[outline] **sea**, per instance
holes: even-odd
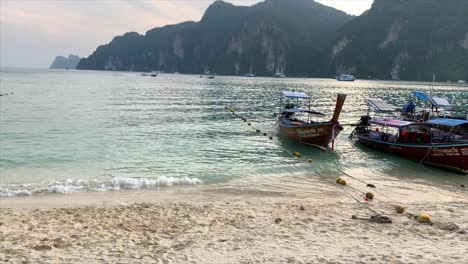
[[[0,73],[0,131],[0,197],[41,195],[45,193],[70,194],[81,192],[118,192],[122,190],[158,190],[171,187],[225,184],[259,191],[307,189],[317,183],[331,182],[344,173],[363,179],[409,182],[419,182],[444,188],[453,188],[461,184],[468,185],[468,177],[430,167],[357,145],[349,137],[359,118],[368,112],[365,98],[380,98],[400,107],[410,100],[414,91],[430,91],[432,83],[393,81],[359,80],[352,82],[339,82],[333,79],[248,77],[217,76],[213,79],[203,79],[199,75],[167,74],[162,73],[155,77],[143,76],[135,72],[90,71],[1,68]],[[347,97],[340,119],[345,128],[336,140],[334,150],[322,151],[281,137],[274,128],[282,90],[291,90],[309,93],[313,109],[332,116],[337,93],[346,93]],[[447,98],[460,112],[468,111],[468,87],[455,84],[435,83],[431,93]],[[246,122],[227,111],[225,107],[232,107]],[[300,158],[293,156],[294,151],[302,154]]]

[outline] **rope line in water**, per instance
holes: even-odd
[[[249,127],[250,127],[257,133],[259,133],[267,137],[271,140],[273,140],[273,135],[270,135],[270,137],[267,133],[263,132],[259,129],[252,125],[252,123],[247,120],[248,119],[236,113],[234,108],[226,106],[225,109],[230,112],[236,117],[239,118],[245,122],[243,123],[247,123]],[[291,154],[297,158],[301,158],[302,156],[303,155],[299,152],[295,151],[291,153],[287,152],[287,151],[283,149],[281,150],[289,155],[291,155]],[[310,159],[307,160],[308,164],[314,162]]]

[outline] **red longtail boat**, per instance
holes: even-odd
[[[358,143],[408,159],[424,164],[434,166],[464,174],[468,174],[468,121],[464,120],[443,118],[433,119],[423,122],[412,122],[391,118],[381,118],[373,119],[368,115],[362,117],[359,123],[352,134]],[[367,99],[369,104],[375,107],[372,103],[378,100]]]
[[[289,138],[324,150],[328,149],[330,143],[332,143],[332,148],[333,150],[334,141],[343,128],[338,121],[346,96],[345,94],[339,94],[337,98],[334,114],[330,121],[313,121],[312,118],[324,118],[326,114],[310,109],[310,96],[304,93],[300,92],[283,91],[283,95],[286,99],[286,102],[283,107],[282,101],[281,99],[279,117],[277,122],[277,126],[281,134]],[[298,108],[300,99],[309,99],[308,109]]]

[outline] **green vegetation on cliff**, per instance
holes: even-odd
[[[451,80],[468,79],[468,0],[375,0],[370,10],[358,17],[353,17],[335,9],[319,4],[312,0],[267,0],[250,7],[236,6],[220,1],[213,3],[206,11],[200,22],[189,22],[152,29],[143,35],[133,32],[115,38],[108,44],[101,46],[87,58],[80,61],[78,69],[140,71],[158,70],[167,72],[200,73],[206,70],[226,75],[241,75],[251,71],[258,75],[270,76],[277,71],[283,71],[289,76],[331,77],[341,73],[351,73],[362,79],[367,78],[417,80],[430,80],[433,73],[437,73],[438,80]]]
[[[91,55],[80,62],[78,69],[146,71],[155,70],[186,73],[200,73],[208,69],[219,74],[228,74],[235,75],[247,73],[251,70],[258,75],[271,75],[277,71],[283,71],[289,75],[305,75],[320,76],[327,73],[327,69],[323,67],[328,59],[327,50],[336,37],[335,32],[353,18],[345,13],[309,0],[286,1],[282,0],[267,0],[250,7],[236,6],[220,1],[213,3],[206,11],[200,22],[188,22],[149,30],[144,36],[133,32],[115,38],[108,44],[100,47]]]
[[[339,36],[333,47],[330,74],[337,72],[350,72],[361,78],[397,79],[410,80],[431,80],[433,73],[437,73],[438,80],[451,80],[468,79],[468,0],[391,0],[375,0],[371,9],[359,17],[350,22],[339,30]]]

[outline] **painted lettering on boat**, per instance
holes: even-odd
[[[325,131],[325,129],[323,128],[310,128],[308,129],[297,129],[297,132],[300,137],[306,138],[310,138],[317,137],[324,133]]]
[[[389,146],[389,148],[394,149],[400,150],[404,148],[397,146],[390,145],[392,146]]]
[[[464,155],[466,154],[462,154],[457,150],[459,149],[453,148],[447,148],[443,149],[434,149],[432,153],[431,152],[431,156],[457,156]]]
[[[460,149],[462,156],[468,156],[468,148],[463,148],[461,149]]]

